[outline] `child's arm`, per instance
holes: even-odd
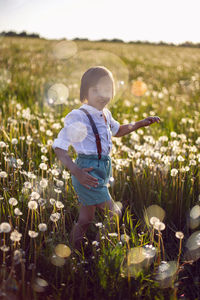
[[[88,174],[88,172],[92,170],[93,168],[94,167],[86,168],[81,169],[75,164],[67,153],[67,151],[62,149],[58,147],[57,146],[54,150],[58,158],[63,164],[66,167],[70,170],[71,174],[75,176],[79,182],[87,188],[89,189],[88,186],[93,186],[95,187],[98,183],[98,179]]]
[[[113,136],[115,137],[121,137],[126,135],[133,131],[134,131],[142,127],[148,126],[156,122],[158,123],[160,122],[160,118],[157,116],[153,117],[148,117],[143,120],[138,121],[138,122],[122,125],[120,125],[119,129],[116,135]]]

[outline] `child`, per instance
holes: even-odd
[[[80,96],[80,101],[84,104],[78,109],[74,109],[64,118],[64,126],[59,133],[52,146],[58,158],[71,172],[72,176],[72,184],[77,194],[80,207],[78,220],[72,229],[70,236],[71,243],[75,248],[80,249],[82,239],[94,217],[96,206],[104,211],[109,210],[109,216],[112,221],[117,214],[121,219],[121,211],[112,199],[108,189],[107,184],[112,173],[111,159],[109,153],[112,147],[111,135],[118,137],[123,136],[141,127],[146,126],[160,121],[160,117],[150,117],[132,124],[120,125],[112,116],[111,112],[105,107],[114,96],[115,92],[113,75],[106,67],[100,66],[96,66],[88,69],[83,75],[81,79]],[[78,154],[74,164],[67,152],[68,148],[71,143]],[[80,129],[81,135],[77,138],[72,136]],[[97,240],[100,238],[97,235]]]

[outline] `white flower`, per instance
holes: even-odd
[[[38,233],[34,231],[29,230],[28,233],[31,238],[34,238],[38,236]]]
[[[38,226],[39,231],[42,231],[43,232],[47,230],[47,225],[44,223],[40,223]]]
[[[5,222],[4,222],[0,224],[0,232],[4,232],[7,233],[11,231],[11,227],[9,223]]]
[[[109,233],[107,234],[111,237],[117,237],[118,235],[118,233],[114,232],[113,233]]]
[[[165,228],[165,224],[163,222],[159,221],[157,222],[155,222],[154,227],[155,229],[159,231],[163,231]]]
[[[18,202],[16,198],[10,198],[9,200],[9,204],[13,206],[15,206],[19,203]]]
[[[60,213],[56,212],[58,213],[54,213],[50,215],[50,219],[51,221],[56,222],[60,219]]]
[[[172,170],[171,168],[171,173],[170,173],[172,177],[174,177],[178,174],[178,170],[174,168]]]
[[[39,200],[38,199],[40,198],[40,194],[36,192],[33,191],[30,195],[31,199]]]
[[[99,242],[98,241],[94,241],[93,240],[92,245],[98,246],[99,244]]]
[[[18,215],[22,215],[22,213],[19,208],[15,208],[14,211],[15,215],[20,216]]]
[[[15,228],[14,231],[10,234],[10,238],[12,241],[19,242],[22,236],[21,232],[20,234]]]
[[[43,170],[47,170],[47,164],[43,163],[42,162],[39,166],[39,168]]]
[[[150,218],[150,224],[153,225],[157,222],[161,221],[160,220],[159,218],[153,216],[153,217]]]
[[[18,140],[15,138],[14,137],[11,141],[12,144],[14,145],[18,144]]]
[[[176,232],[175,235],[178,239],[183,239],[184,237],[184,236],[183,232]]]
[[[56,207],[60,209],[63,208],[64,208],[64,206],[62,202],[60,201],[56,201]]]
[[[8,174],[4,171],[1,171],[0,174],[0,178],[7,178]]]
[[[40,186],[43,188],[46,188],[48,185],[48,180],[43,178],[40,182]]]
[[[28,208],[34,210],[36,210],[38,206],[38,203],[36,201],[32,200],[28,202]]]

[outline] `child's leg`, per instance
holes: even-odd
[[[110,224],[111,230],[113,231],[115,230],[116,222],[116,215],[119,219],[120,220],[122,216],[122,214],[121,209],[116,205],[112,198],[111,199],[111,200],[95,205],[104,211],[105,214],[108,209],[109,214],[110,222],[107,221],[105,225],[104,223],[105,228],[104,228],[103,232],[107,232],[105,231],[109,230],[109,222]],[[99,238],[99,233],[98,231],[96,238],[97,241],[99,241],[100,237]]]
[[[82,248],[81,247],[81,242],[83,238],[83,237],[87,230],[89,226],[92,222],[94,218],[95,212],[95,205],[91,205],[85,206],[82,204],[81,204],[79,213],[79,217],[77,222],[72,229],[71,233],[70,234],[70,241],[72,244],[72,246],[78,249]]]

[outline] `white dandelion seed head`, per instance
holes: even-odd
[[[28,202],[28,208],[32,210],[36,210],[38,207],[38,203],[36,201],[32,200]]]
[[[4,222],[0,224],[0,232],[2,232],[7,233],[11,231],[11,227],[9,223],[8,222]]]

